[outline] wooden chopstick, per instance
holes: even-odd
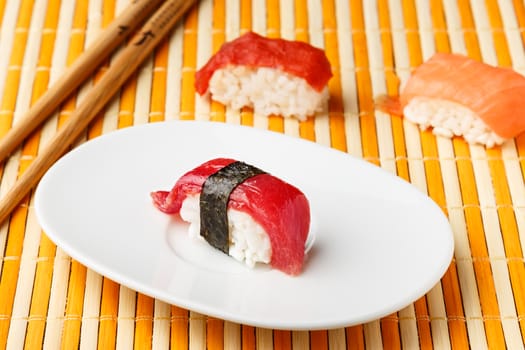
[[[11,212],[38,182],[50,166],[64,154],[81,133],[108,102],[123,84],[139,66],[150,54],[156,46],[193,4],[196,0],[166,0],[163,4],[117,57],[99,81],[86,95],[80,104],[46,146],[39,152],[37,156],[20,176],[15,184],[0,201],[0,224],[5,221]]]
[[[138,0],[131,3],[98,37],[81,56],[79,56],[60,78],[46,91],[20,120],[16,122],[6,135],[0,139],[0,162],[9,156],[23,141],[34,130],[52,113],[58,108],[59,104],[65,100],[74,90],[90,76],[93,72],[124,40],[129,34],[134,32],[138,27],[160,4],[164,0]]]

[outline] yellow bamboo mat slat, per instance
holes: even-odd
[[[140,124],[178,119],[218,121],[277,131],[345,151],[399,176],[432,198],[445,212],[453,229],[456,247],[453,261],[441,280],[425,295],[399,311],[368,323],[340,329],[308,331],[270,330],[217,319],[138,293],[72,260],[40,230],[33,208],[33,196],[29,196],[0,228],[0,348],[45,348],[260,349],[397,349],[466,349],[524,349],[525,335],[525,135],[520,136],[501,147],[491,150],[465,144],[460,138],[448,139],[436,137],[399,117],[374,110],[374,97],[385,94],[396,95],[415,67],[436,52],[456,52],[525,74],[525,5],[522,0],[200,0],[121,89],[75,145],[118,129]],[[247,108],[234,110],[198,97],[193,87],[195,71],[224,43],[250,30],[271,37],[301,40],[326,50],[335,75],[329,84],[331,98],[321,112],[303,122],[273,116],[266,118]],[[5,134],[11,126],[131,0],[40,0],[32,1],[0,0],[0,136]],[[43,127],[25,142],[0,169],[0,196],[4,194],[68,117],[80,100],[111,64],[111,58],[91,78],[69,97]]]

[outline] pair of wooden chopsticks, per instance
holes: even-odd
[[[51,165],[60,158],[94,118],[110,100],[122,85],[148,56],[162,39],[195,2],[195,0],[165,0],[163,5],[161,0],[133,0],[129,6],[101,35],[96,41],[36,103],[31,110],[16,123],[4,138],[0,139],[0,161],[4,160],[11,152],[57,108],[59,104],[91,74],[107,56],[157,8],[157,10],[131,40],[124,50],[120,53],[96,85],[89,91],[81,103],[45,148],[42,149],[13,186],[0,201],[0,224],[4,222],[12,211],[37,183]]]

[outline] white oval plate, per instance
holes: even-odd
[[[410,184],[367,162],[318,144],[273,132],[221,123],[172,121],[128,128],[101,136],[78,147],[59,160],[43,177],[37,189],[35,203],[37,216],[46,234],[70,256],[101,274],[142,293],[191,310],[232,321],[262,327],[281,329],[324,329],[353,325],[376,319],[401,309],[426,293],[438,282],[450,264],[453,252],[453,238],[449,222],[435,203]],[[258,267],[252,270],[208,246],[188,239],[185,224],[156,210],[150,202],[149,192],[161,189],[169,190],[181,174],[214,157],[232,157],[259,167],[297,186],[310,200],[314,225],[315,243],[307,255],[304,272],[293,278],[270,268]]]

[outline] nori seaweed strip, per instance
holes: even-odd
[[[236,161],[224,167],[207,178],[203,185],[200,196],[200,235],[204,237],[209,244],[227,254],[229,251],[229,232],[227,214],[227,209],[230,193],[240,184],[249,178],[265,172],[255,167],[240,161]]]

